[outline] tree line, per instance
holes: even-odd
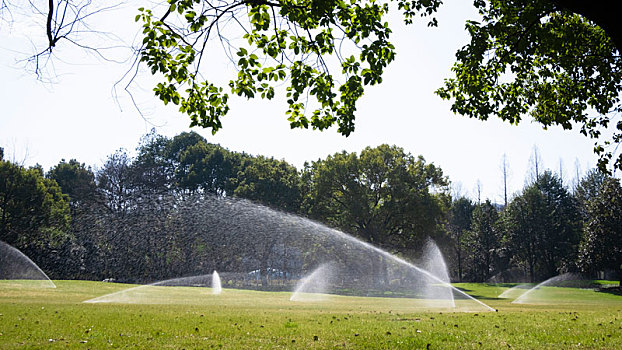
[[[493,204],[488,200],[478,204],[465,197],[454,200],[448,214],[448,231],[453,243],[457,279],[480,281],[503,281],[525,279],[532,282],[544,280],[564,272],[580,272],[593,273],[599,271],[620,272],[622,261],[620,253],[622,242],[622,191],[619,180],[594,170],[588,172],[571,193],[559,176],[548,170],[536,175],[535,179],[514,196],[505,207]],[[609,278],[617,278],[611,272]]]
[[[0,239],[25,253],[53,278],[103,279],[113,277],[129,281],[153,280],[188,275],[201,268],[213,265],[217,254],[219,260],[229,258],[228,266],[250,266],[243,256],[257,254],[261,269],[268,271],[270,262],[256,251],[277,249],[274,241],[250,240],[243,247],[225,247],[218,251],[209,251],[206,239],[197,237],[186,229],[169,229],[202,224],[193,213],[199,209],[190,205],[178,206],[176,216],[164,223],[163,217],[170,214],[170,205],[188,199],[242,198],[281,211],[307,217],[343,231],[383,249],[414,261],[420,258],[428,236],[441,245],[454,281],[495,281],[542,280],[567,271],[580,271],[593,274],[598,271],[619,271],[622,260],[622,191],[619,180],[595,170],[591,171],[572,189],[566,187],[560,177],[549,171],[537,172],[531,182],[503,206],[488,201],[477,202],[465,197],[451,198],[449,181],[440,168],[395,146],[368,147],[358,153],[340,152],[307,164],[300,170],[282,160],[230,151],[188,131],[168,139],[152,131],[141,139],[133,158],[124,149],[111,154],[100,168],[93,169],[76,160],[63,160],[46,172],[39,166],[25,168],[0,157]],[[218,235],[218,231],[205,228],[203,235]],[[143,229],[148,221],[150,230]]]

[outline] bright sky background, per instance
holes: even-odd
[[[513,126],[494,119],[484,122],[455,115],[449,110],[449,102],[443,101],[433,93],[449,75],[456,50],[468,41],[464,28],[465,20],[476,16],[469,0],[444,4],[438,14],[439,28],[427,28],[422,20],[419,25],[405,26],[398,20],[392,22],[394,31],[392,40],[397,50],[397,57],[387,70],[382,85],[369,88],[359,102],[355,132],[347,139],[332,129],[323,132],[308,130],[291,130],[285,116],[286,106],[283,94],[270,101],[231,98],[231,110],[223,120],[224,128],[213,137],[209,131],[193,128],[210,142],[217,143],[231,150],[283,159],[301,169],[305,161],[312,161],[340,151],[358,152],[367,146],[394,144],[441,167],[459,193],[476,198],[476,183],[481,182],[482,197],[502,203],[502,174],[500,168],[502,156],[507,155],[510,173],[509,193],[522,190],[528,171],[530,157],[537,146],[544,167],[558,173],[561,165],[565,184],[573,184],[578,170],[582,173],[595,165],[592,142],[575,130],[565,131],[555,127],[545,131],[527,118],[520,126]],[[116,150],[123,147],[132,153],[142,135],[155,127],[160,134],[172,136],[188,130],[189,119],[172,108],[163,106],[152,93],[149,79],[139,80],[142,89],[133,89],[145,118],[141,116],[121,88],[115,100],[112,90],[115,82],[121,78],[130,65],[107,62],[88,56],[64,43],[56,49],[57,59],[54,63],[56,76],[54,84],[42,83],[19,62],[33,53],[31,42],[36,42],[37,29],[21,21],[10,26],[3,22],[0,27],[0,146],[5,148],[5,157],[28,166],[40,163],[46,171],[63,159],[74,159],[97,168]],[[136,5],[131,5],[123,11],[105,15],[103,27],[116,29],[129,43],[133,40],[137,27],[132,26]],[[211,67],[216,72],[234,73],[232,66],[217,57]]]

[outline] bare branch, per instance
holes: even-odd
[[[54,14],[54,0],[49,0],[48,3],[48,8],[49,6],[46,25],[46,31],[49,43],[48,46],[50,48],[55,46],[55,40],[52,33],[52,21]]]

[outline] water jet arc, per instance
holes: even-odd
[[[538,284],[521,295],[512,302],[514,304],[526,304],[542,302],[546,299],[546,293],[541,293],[538,295],[537,293],[542,291],[542,287],[553,286],[551,287],[561,286],[565,283],[562,282],[569,282],[575,284],[586,282],[581,280],[580,275],[573,273],[566,273],[550,278]],[[549,300],[553,302],[560,300]]]
[[[331,262],[333,275],[326,287],[326,294],[362,297],[382,297],[403,298],[405,307],[414,307],[410,302],[414,299],[431,301],[423,307],[432,307],[439,300],[446,309],[448,297],[441,297],[450,290],[451,297],[462,300],[453,310],[495,310],[451,285],[448,276],[439,277],[440,273],[431,267],[420,267],[388,252],[338,230],[300,216],[282,212],[244,200],[232,198],[202,195],[198,196],[162,198],[157,199],[157,214],[167,220],[151,220],[154,214],[149,208],[148,202],[129,217],[103,219],[94,230],[101,226],[113,228],[138,227],[142,230],[157,232],[175,237],[177,246],[190,247],[195,244],[201,250],[185,249],[180,251],[175,262],[176,270],[166,269],[156,271],[145,268],[143,275],[162,279],[173,278],[167,282],[157,282],[147,289],[135,290],[134,297],[127,293],[124,298],[99,298],[117,302],[125,298],[128,302],[165,303],[167,297],[161,293],[165,285],[196,287],[210,287],[212,274],[195,276],[209,266],[222,276],[226,274],[227,288],[236,289],[252,289],[266,291],[292,291],[303,275],[307,276],[324,263]],[[183,289],[191,293],[203,294],[208,293],[203,289]],[[431,300],[426,295],[427,287],[438,293]],[[195,275],[184,280],[175,279],[176,274]],[[154,300],[144,293],[153,291]],[[132,281],[132,275],[124,277],[126,281]],[[172,292],[180,289],[164,288]],[[183,264],[191,260],[196,264]],[[135,270],[140,271],[140,265]]]
[[[336,235],[340,236],[345,239],[361,244],[366,247],[380,254],[385,257],[403,265],[413,269],[423,274],[442,285],[451,288],[451,290],[466,298],[476,302],[482,306],[489,311],[495,311],[497,310],[489,306],[477,299],[460,290],[449,283],[444,281],[433,274],[403,259],[389,253],[368,243],[364,242],[346,234],[340,231],[332,229]]]
[[[212,290],[212,294],[217,295],[221,294],[222,292],[222,286],[220,277],[217,271],[214,271],[212,275],[212,286],[211,284]]]
[[[116,303],[139,304],[170,304],[174,303],[178,300],[194,302],[197,296],[205,296],[214,295],[214,274],[176,278],[157,282],[145,285],[141,285],[132,287],[83,301],[83,303]],[[187,289],[182,291],[175,291],[183,295],[170,294],[173,289],[169,287],[185,287],[193,289],[191,290]],[[210,286],[213,288],[211,294],[205,290]]]
[[[29,258],[19,250],[4,242],[0,241],[0,279],[11,280],[31,280],[42,281],[37,287],[52,288],[56,288],[56,286],[42,270]]]
[[[302,279],[297,285],[289,301],[318,301],[325,300],[327,297],[326,293],[328,285],[333,276],[332,269],[333,268],[332,263],[327,263],[321,265],[317,268],[309,275]]]

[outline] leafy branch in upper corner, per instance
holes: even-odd
[[[565,1],[532,0],[528,1],[508,0],[483,1],[477,0],[475,4],[482,16],[481,22],[469,21],[466,26],[471,38],[470,42],[456,53],[456,62],[452,70],[455,76],[446,80],[444,86],[436,91],[439,96],[453,101],[452,112],[484,120],[493,114],[513,124],[518,124],[523,116],[529,114],[545,128],[555,124],[567,129],[579,126],[581,134],[597,140],[593,149],[600,157],[598,165],[601,170],[605,171],[610,160],[614,159],[622,139],[622,129],[620,93],[622,89],[622,63],[620,52],[611,36],[602,28],[584,17],[557,4]],[[618,154],[613,167],[622,170],[622,154]],[[603,132],[611,133],[602,141]]]

